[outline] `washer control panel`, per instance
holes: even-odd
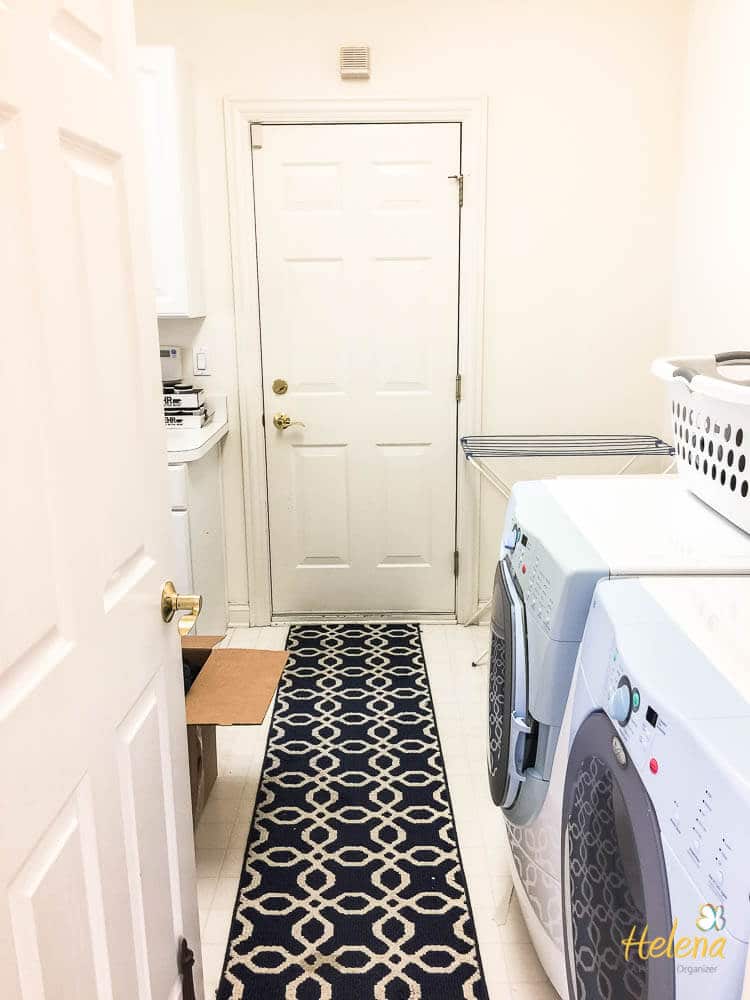
[[[515,580],[523,597],[535,642],[546,639],[558,643],[577,643],[581,640],[595,587],[598,581],[609,575],[609,568],[578,525],[570,518],[558,499],[545,482],[516,482],[511,494],[504,524],[501,557],[508,559]],[[564,703],[568,691],[556,692]],[[570,671],[566,670],[567,681]]]
[[[707,903],[725,906],[730,933],[741,938],[750,933],[750,879],[741,860],[743,855],[750,855],[750,798],[721,767],[720,744],[713,753],[699,738],[700,720],[671,719],[669,708],[661,705],[657,694],[649,691],[641,686],[613,642],[609,654],[603,698],[603,704],[616,729],[654,804],[661,833],[702,892]]]
[[[606,690],[608,714],[620,728],[631,755],[639,764],[643,764],[647,755],[654,743],[657,731],[667,732],[667,723],[651,705],[643,706],[641,692],[624,670],[618,649],[614,646],[610,652]],[[649,770],[653,770],[653,766],[648,758]]]
[[[514,523],[510,532],[506,537],[506,548],[510,551],[511,565],[524,597],[527,611],[533,614],[546,633],[550,634],[556,604],[561,587],[560,575],[547,551],[540,541]],[[508,544],[515,539],[512,548]]]

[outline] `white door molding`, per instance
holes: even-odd
[[[252,167],[250,152],[250,123],[296,124],[412,122],[459,122],[462,127],[462,173],[465,180],[460,240],[459,368],[462,378],[462,399],[458,411],[458,436],[481,430],[482,398],[482,359],[484,316],[484,246],[485,232],[487,101],[483,98],[424,100],[262,100],[227,98],[224,102],[239,401],[251,625],[269,624],[272,615],[264,432],[262,425],[263,401]],[[479,490],[457,442],[457,545],[460,555],[456,613],[459,621],[467,621],[478,604]]]

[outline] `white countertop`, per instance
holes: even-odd
[[[212,420],[202,428],[196,430],[176,429],[166,429],[168,460],[169,465],[195,461],[203,457],[225,437],[228,432],[227,405],[226,396],[207,396],[207,404],[215,411]]]

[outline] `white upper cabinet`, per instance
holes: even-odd
[[[144,46],[139,48],[139,75],[154,276],[158,317],[200,317],[205,315],[199,207],[193,122],[193,99],[189,68],[178,58],[174,48],[167,46]]]

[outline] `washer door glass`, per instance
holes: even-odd
[[[623,942],[631,936],[637,942],[647,925],[647,938],[668,937],[671,926],[671,912],[661,839],[651,800],[612,723],[601,710],[589,716],[578,731],[569,758],[564,797],[562,852],[566,961],[570,1000],[590,1000],[607,996],[610,1000],[670,1000],[675,994],[673,959],[664,957],[647,961],[639,957],[637,947],[631,947],[627,956]]]
[[[526,722],[526,692],[527,688],[526,665],[525,617],[522,599],[511,574],[508,559],[499,562],[496,572],[493,593],[490,657],[488,679],[488,772],[491,794],[495,804],[509,808],[516,799],[521,782],[525,755],[525,740],[529,731]]]

